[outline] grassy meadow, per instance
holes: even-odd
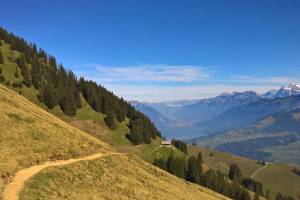
[[[26,186],[20,195],[20,200],[39,199],[96,199],[109,199],[113,200],[126,199],[159,199],[163,200],[176,199],[180,200],[201,199],[205,200],[222,199],[226,198],[211,191],[194,184],[185,181],[167,173],[149,164],[135,156],[129,155],[112,155],[91,161],[85,161],[65,166],[46,169],[27,182]]]

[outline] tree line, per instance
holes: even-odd
[[[202,167],[203,161],[203,157],[200,151],[197,156],[188,156],[188,159],[181,157],[175,157],[172,153],[166,158],[155,158],[153,164],[158,167],[178,177],[190,182],[198,184],[236,200],[250,200],[249,190],[255,194],[254,196],[254,200],[259,200],[263,195],[266,199],[270,199],[270,194],[269,190],[264,191],[263,184],[253,179],[249,178],[243,178],[242,172],[237,164],[231,164],[227,175],[217,170],[209,169],[205,172]],[[283,195],[280,193],[276,196],[276,200],[293,200],[293,198]]]
[[[109,128],[113,130],[118,128],[118,124],[125,120],[127,117],[130,121],[129,125],[130,131],[128,137],[133,144],[148,143],[157,137],[161,137],[161,135],[154,125],[145,115],[138,111],[129,103],[123,99],[118,97],[99,84],[90,80],[86,80],[82,77],[78,79],[72,71],[66,69],[62,64],[58,64],[54,56],[49,55],[42,49],[38,49],[35,44],[26,42],[23,38],[18,37],[11,33],[0,27],[0,40],[4,41],[9,44],[11,49],[21,52],[20,56],[15,61],[17,64],[22,76],[22,83],[17,83],[13,85],[16,87],[22,87],[24,84],[27,88],[32,86],[39,91],[38,99],[46,105],[50,110],[58,105],[67,116],[75,116],[78,109],[82,107],[81,102],[80,93],[95,111],[106,115],[105,121]],[[2,52],[0,50],[0,64],[3,64],[4,60]],[[4,77],[1,73],[0,80],[4,81]]]
[[[160,158],[154,160],[153,164],[166,171],[178,177],[190,182],[198,184],[229,197],[238,200],[250,200],[250,196],[248,191],[240,185],[230,181],[225,174],[221,173],[220,171],[216,171],[212,169],[205,171],[204,172],[202,168],[203,160],[201,152],[196,156],[189,156],[186,162],[185,157],[176,157],[172,154],[166,159]]]

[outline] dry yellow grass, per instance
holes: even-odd
[[[6,200],[18,200],[19,198],[19,192],[23,189],[25,182],[31,178],[33,176],[38,173],[42,170],[48,167],[55,166],[59,166],[66,165],[84,160],[92,160],[100,157],[106,155],[106,154],[97,153],[85,157],[79,158],[75,158],[66,160],[62,160],[50,161],[39,165],[35,165],[31,167],[18,171],[11,182],[8,183],[3,193],[3,199]]]
[[[233,163],[234,163],[238,164],[241,169],[244,176],[248,176],[249,177],[257,170],[263,166],[259,164],[258,165],[257,161],[246,158],[245,158],[227,153],[221,152],[215,150],[211,150],[203,147],[190,145],[188,147],[188,153],[191,155],[196,155],[201,151],[205,165],[210,168],[217,169],[215,170],[220,170],[221,172],[228,173],[229,169],[229,166]],[[210,156],[211,153],[213,153],[213,156]]]
[[[133,155],[108,155],[107,157],[99,159],[87,161],[82,161],[62,166],[58,166],[54,165],[49,168],[44,169],[27,182],[21,195],[21,199],[117,199],[208,199],[226,199],[226,198],[214,192],[194,184],[186,182],[157,168]],[[111,147],[103,142],[70,125],[32,103],[23,97],[12,91],[0,85],[0,172],[2,176],[0,179],[0,194],[2,194],[4,186],[6,186],[7,182],[16,172],[34,165],[38,166],[42,166],[50,160],[65,160],[73,158],[82,158],[99,152],[108,153],[113,151]]]
[[[10,176],[14,174],[17,170],[28,167],[35,164],[49,160],[61,159],[65,159],[87,155],[98,152],[106,152],[110,147],[106,144],[75,128],[52,115],[32,103],[23,97],[1,85],[0,86],[0,170],[0,193],[2,192],[3,186]]]
[[[153,199],[168,200],[172,199],[185,200],[199,199],[203,200],[224,199],[228,199],[220,195],[207,189],[185,181],[167,173],[149,164],[135,156],[129,155],[110,155],[91,161],[84,161],[61,167],[49,168],[40,173],[27,183],[25,189],[21,192],[20,199],[24,200],[35,199],[95,199],[106,199],[117,200],[134,199],[138,200],[147,199]]]

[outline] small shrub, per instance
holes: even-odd
[[[0,74],[0,83],[4,83],[5,81],[5,80],[4,76]]]
[[[12,87],[17,88],[22,88],[22,83],[20,82],[14,82],[12,85]]]

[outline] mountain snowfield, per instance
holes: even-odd
[[[291,83],[286,86],[282,86],[279,90],[272,90],[266,93],[261,95],[264,98],[272,98],[285,97],[295,95],[299,95],[300,93],[300,84]]]

